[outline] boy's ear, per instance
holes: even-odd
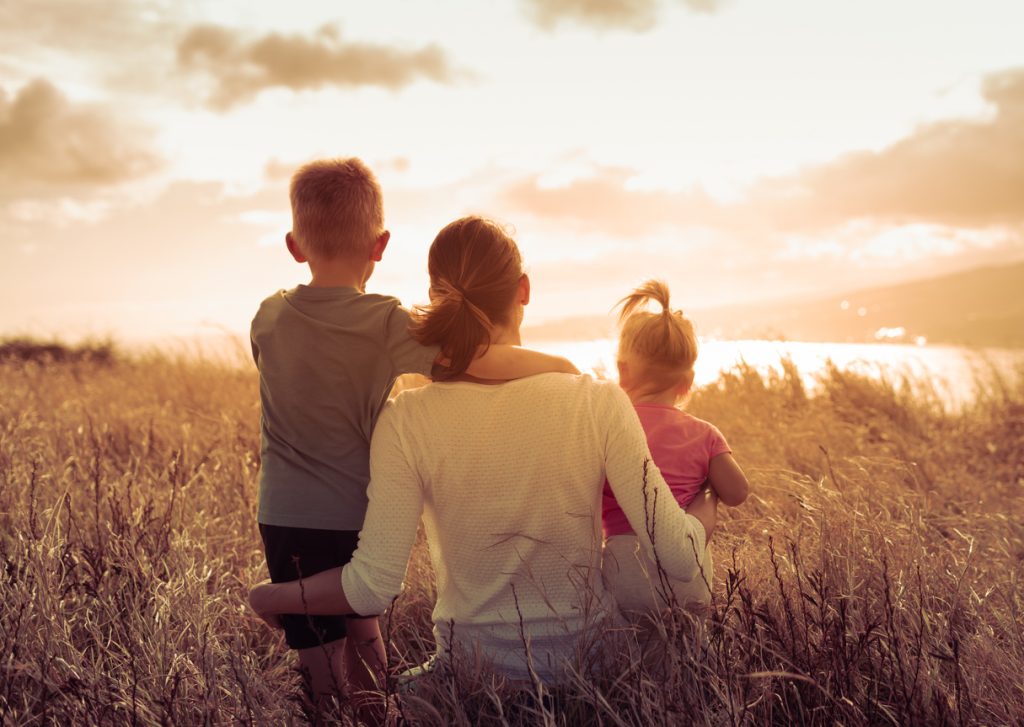
[[[291,232],[287,232],[285,237],[286,245],[289,252],[298,263],[304,263],[308,261],[308,259],[301,251],[294,239]]]
[[[521,277],[519,283],[519,297],[518,302],[522,305],[528,305],[530,301],[531,285],[528,275],[524,273]]]
[[[376,237],[371,249],[370,256],[370,260],[377,262],[381,261],[385,248],[386,248],[390,238],[390,232],[386,230]]]

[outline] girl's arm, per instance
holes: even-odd
[[[723,453],[712,458],[709,467],[708,481],[723,504],[734,507],[743,503],[749,494],[749,482],[741,469],[730,453]]]
[[[275,584],[265,583],[256,586],[250,593],[250,604],[258,614],[273,625],[272,614],[291,613],[314,615],[375,615],[385,610],[400,591],[423,508],[423,495],[418,476],[406,457],[401,438],[396,428],[394,405],[389,403],[379,418],[371,443],[370,482],[367,492],[369,503],[357,550],[348,564],[296,581]]]

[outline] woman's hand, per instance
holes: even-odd
[[[250,606],[257,616],[274,629],[279,629],[283,628],[277,614],[272,612],[272,608],[274,584],[268,579],[256,585],[250,590],[248,600]]]
[[[706,545],[710,543],[717,521],[717,511],[718,497],[715,492],[709,485],[705,484],[703,488],[685,509],[687,513],[697,518],[704,525],[706,540]]]

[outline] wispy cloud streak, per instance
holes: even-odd
[[[285,88],[297,91],[333,86],[376,86],[396,90],[422,79],[443,83],[453,82],[457,75],[445,52],[433,43],[414,50],[399,49],[384,45],[343,40],[336,26],[325,26],[311,37],[273,33],[250,39],[235,31],[217,25],[199,25],[190,29],[177,47],[178,64],[184,71],[204,74],[212,81],[213,89],[207,101],[212,108],[226,110],[250,100],[263,90],[271,88]]]

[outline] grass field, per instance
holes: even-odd
[[[1021,724],[1024,707],[1024,375],[989,386],[965,411],[947,414],[921,381],[900,387],[831,370],[811,397],[792,368],[769,378],[739,368],[695,395],[688,408],[722,428],[751,480],[753,494],[744,507],[725,513],[716,540],[715,605],[706,621],[675,614],[658,624],[666,639],[645,648],[662,656],[657,667],[639,651],[630,630],[611,635],[603,669],[544,697],[483,672],[463,672],[396,699],[392,719],[425,724],[833,724]],[[57,355],[29,349],[0,351],[0,724],[284,724],[327,719],[309,712],[283,640],[249,615],[243,601],[248,586],[265,577],[255,521],[259,414],[255,375],[249,367],[157,355]],[[395,664],[417,662],[429,651],[432,585],[423,552],[415,554],[409,586],[384,622]]]

